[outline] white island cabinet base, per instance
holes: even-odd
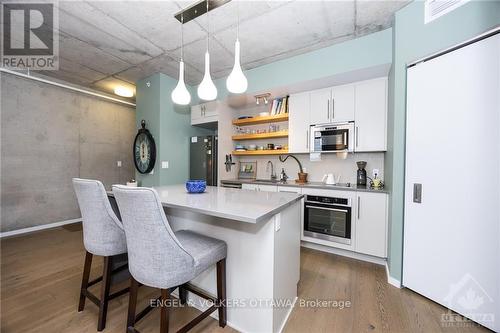
[[[170,224],[174,231],[186,229],[225,241],[227,245],[226,274],[226,294],[228,302],[227,315],[227,324],[238,331],[256,333],[279,332],[283,329],[297,299],[297,286],[300,276],[300,262],[301,208],[303,200],[301,195],[289,193],[265,193],[237,189],[217,188],[207,189],[207,193],[192,197],[198,207],[178,207],[179,197],[175,197],[176,205],[169,205],[169,199],[157,188]],[[242,196],[249,196],[241,203],[249,208],[243,215],[258,213],[252,207],[262,200],[264,204],[256,206],[268,207],[272,214],[253,222],[219,217],[222,209],[220,202],[211,201],[210,206],[219,211],[213,214],[207,213],[209,209],[200,210],[205,195],[209,201],[226,199],[225,206],[235,199],[241,202]],[[216,272],[215,265],[190,282],[216,296]],[[189,292],[188,298],[192,305],[202,310],[208,308],[207,302]],[[217,311],[211,315],[217,319]],[[236,209],[230,208],[233,215]],[[176,192],[170,190],[169,196]]]

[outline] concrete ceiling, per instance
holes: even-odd
[[[179,11],[191,5],[193,1],[59,1],[60,59],[60,70],[42,73],[70,82],[111,93],[116,85],[134,86],[136,81],[159,71],[177,79],[180,53],[180,23],[172,16]],[[210,12],[210,49],[212,78],[219,78],[228,75],[233,65],[233,52],[236,29],[237,5],[240,13],[240,32],[242,67],[248,69],[388,28],[391,24],[394,12],[406,5],[408,1],[347,0],[342,1],[240,1],[234,0]],[[201,80],[203,73],[207,17],[204,15],[184,25],[184,58],[186,65],[186,80],[189,85],[197,85]]]

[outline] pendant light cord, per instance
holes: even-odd
[[[239,6],[239,2],[237,2],[237,31],[236,29],[237,33],[237,41],[239,38],[239,27],[240,17]]]
[[[209,2],[210,1],[206,0],[207,19],[207,53],[209,50],[209,41],[210,27],[209,10]]]
[[[181,15],[181,61],[183,61],[183,23],[184,25],[183,20],[183,12]]]

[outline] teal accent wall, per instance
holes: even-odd
[[[375,33],[320,49],[271,63],[245,71],[249,84],[248,93],[286,86],[311,80],[319,79],[335,75],[392,63],[392,28]],[[227,97],[226,78],[215,80],[218,91],[218,99],[223,99]],[[241,51],[244,52],[244,44]]]
[[[388,132],[388,152],[386,153],[385,166],[386,181],[391,193],[389,208],[389,270],[392,277],[400,281],[402,277],[403,234],[404,192],[405,127],[406,123],[406,65],[414,61],[472,38],[500,24],[500,1],[473,1],[464,5],[426,25],[424,23],[424,1],[414,1],[396,13],[393,29],[393,65],[390,75]]]
[[[184,183],[189,178],[189,145],[191,136],[206,135],[213,134],[213,131],[190,126],[190,106],[185,107],[174,105],[171,100],[171,93],[177,83],[175,79],[160,73],[158,73],[141,80],[136,83],[137,94],[136,99],[136,124],[139,129],[142,118],[146,120],[147,127],[155,138],[157,149],[157,157],[153,174],[142,175],[136,171],[137,180],[141,186],[155,186]],[[169,161],[169,169],[161,169],[161,161]]]

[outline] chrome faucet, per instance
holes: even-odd
[[[274,166],[272,162],[272,161],[269,160],[267,163],[266,168],[266,172],[269,172],[269,165],[271,165],[271,180],[276,180],[277,178],[275,171]]]

